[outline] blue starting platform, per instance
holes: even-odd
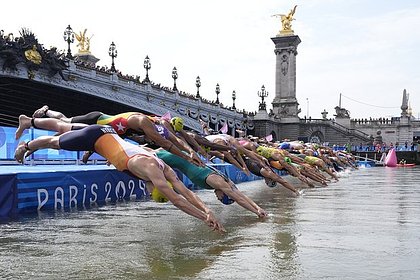
[[[0,217],[12,217],[20,214],[48,210],[68,209],[98,206],[122,200],[128,201],[145,200],[149,197],[143,181],[122,172],[117,171],[114,167],[105,165],[14,165],[0,165]],[[211,165],[237,183],[261,179],[253,175],[247,177],[242,171],[231,165],[222,163]],[[177,174],[187,187],[193,190],[198,189],[190,180],[178,171]]]
[[[114,167],[104,165],[104,159],[95,153],[90,158],[92,162],[102,162],[102,164],[78,164],[84,152],[59,151],[49,149],[37,151],[26,160],[28,164],[22,165],[14,164],[14,151],[20,141],[29,141],[44,135],[52,135],[56,132],[39,130],[33,128],[25,130],[19,141],[15,139],[15,127],[0,127],[0,217],[9,217],[24,213],[28,213],[46,210],[50,210],[80,208],[104,204],[121,200],[144,200],[149,198],[144,182],[125,173],[117,171]],[[240,170],[232,165],[219,162],[211,165],[236,183],[260,179],[253,175],[247,176]],[[178,176],[188,188],[195,190],[199,188],[181,173],[177,172]]]

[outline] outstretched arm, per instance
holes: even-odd
[[[268,214],[251,199],[244,194],[235,186],[233,182],[228,179],[226,179],[221,175],[217,171],[213,174],[209,175],[206,182],[216,190],[220,190],[244,208],[254,213],[259,217],[266,217]]]
[[[42,136],[29,142],[23,142],[19,143],[19,144],[15,151],[15,160],[20,163],[24,163],[24,158],[26,157],[28,152],[41,149],[45,149],[49,148],[56,149],[60,149],[59,142],[59,136]]]
[[[182,196],[176,193],[173,189],[168,186],[167,179],[161,169],[157,167],[157,163],[151,164],[145,164],[145,159],[134,158],[130,160],[129,165],[129,170],[135,175],[140,178],[144,178],[152,182],[153,186],[157,188],[162,194],[178,208],[184,212],[199,219],[203,221],[210,227],[218,230],[223,232],[222,228],[216,228],[214,221],[211,219],[210,215],[199,209],[192,204]],[[169,168],[165,164],[165,169]],[[177,182],[173,182],[176,184],[173,186],[177,186]]]
[[[208,154],[202,146],[196,141],[194,137],[193,137],[188,133],[184,130],[182,130],[181,129],[180,134],[183,138],[194,150],[202,155],[207,158],[209,158],[209,156]]]
[[[179,179],[173,170],[168,166],[165,169],[164,173],[167,179],[173,186],[176,191],[183,196],[192,204],[197,208],[206,213],[208,217],[209,222],[213,225],[213,229],[221,232],[225,232],[225,230],[221,224],[216,218],[214,214],[200,198],[193,192],[186,187]]]
[[[184,141],[180,138],[176,137],[175,134],[174,134],[169,131],[169,140],[176,145],[179,149],[189,153],[191,159],[193,159],[194,163],[199,166],[204,166],[204,164],[193,149]]]
[[[198,144],[199,143],[201,145],[208,147],[209,147],[213,150],[222,151],[227,151],[231,149],[228,146],[224,145],[222,145],[215,143],[212,142],[207,139],[206,138],[199,135],[195,135],[194,137]]]
[[[141,128],[147,137],[148,138],[156,144],[168,151],[186,160],[195,164],[197,164],[193,159],[186,154],[181,151],[175,144],[161,136],[156,130],[154,125],[151,121],[146,118],[142,118],[142,120],[139,120],[138,127]]]

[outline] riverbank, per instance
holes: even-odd
[[[397,159],[398,162],[402,161],[400,160],[404,160],[409,164],[413,163],[417,165],[420,165],[420,152],[416,151],[396,151]],[[358,152],[353,152],[351,153],[361,159],[367,159],[375,161],[380,161],[380,160],[382,156],[383,152],[367,151],[356,151]]]

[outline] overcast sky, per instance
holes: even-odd
[[[114,40],[119,54],[115,61],[116,67],[124,74],[145,76],[143,62],[146,55],[150,56],[152,67],[149,74],[153,82],[172,87],[171,71],[174,66],[178,69],[177,89],[193,94],[196,94],[195,79],[200,76],[202,84],[199,93],[208,100],[216,100],[215,87],[219,82],[221,90],[219,98],[224,105],[232,106],[231,94],[234,89],[237,94],[236,107],[250,111],[258,110],[258,92],[263,84],[269,93],[268,108],[272,108],[271,103],[275,93],[275,63],[274,44],[270,38],[276,36],[281,27],[280,19],[271,15],[288,13],[294,5],[298,5],[292,27],[303,43],[298,46],[297,65],[297,98],[302,110],[300,118],[308,113],[313,118],[321,118],[320,112],[326,109],[332,118],[342,92],[341,106],[349,110],[352,118],[400,116],[403,89],[407,89],[414,117],[420,117],[420,1],[411,0],[312,0],[308,1],[270,0],[169,0],[105,1],[93,0],[53,1],[49,0],[37,1],[20,0],[3,2],[0,29],[17,34],[20,28],[26,27],[32,30],[45,47],[55,46],[63,50],[67,48],[62,35],[69,23],[76,33],[87,29],[87,35],[91,37],[91,52],[101,60],[97,64],[110,66],[112,60],[108,55],[109,44]],[[76,43],[71,46],[73,54],[77,52]]]

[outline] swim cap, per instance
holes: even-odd
[[[281,149],[290,149],[290,143],[288,142],[282,142],[279,147]]]
[[[223,204],[228,205],[234,203],[235,201],[224,193],[225,192],[221,192],[223,193],[223,197],[219,199],[217,196],[216,191],[215,189],[216,198],[217,197]]]
[[[164,203],[168,201],[167,197],[162,194],[157,188],[153,186],[153,189],[150,195],[152,199],[156,202],[160,203]],[[167,180],[167,185],[168,183],[169,187],[173,188],[172,184],[168,181]]]
[[[265,182],[268,187],[272,187],[271,188],[276,186],[277,184],[277,182],[269,178],[265,178]]]
[[[184,126],[183,119],[179,117],[173,117],[170,121],[171,124],[173,128],[176,132],[178,132],[182,130]]]
[[[291,161],[290,157],[286,157],[288,156],[284,157],[285,162],[289,163],[290,165],[292,163],[292,159]]]

